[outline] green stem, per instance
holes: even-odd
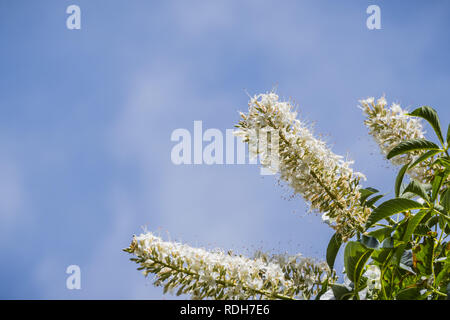
[[[384,269],[382,268],[380,277],[382,290],[381,289],[383,296],[384,300],[387,300],[386,287],[385,289],[384,280]]]
[[[439,291],[434,288],[432,288],[432,291],[438,295],[445,297],[447,297],[447,294],[443,293]]]

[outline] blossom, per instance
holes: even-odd
[[[386,108],[387,104],[384,96],[375,103],[373,97],[364,100],[360,100],[360,107],[366,116],[365,125],[369,128],[369,133],[380,147],[382,153],[386,155],[396,146],[403,141],[413,139],[424,139],[424,132],[422,125],[421,120],[408,115],[406,110],[402,109],[398,104],[393,103],[390,108]],[[431,158],[407,171],[411,177],[422,182],[426,182],[430,176],[427,166],[434,160]],[[417,159],[424,151],[416,151],[411,153],[396,156],[391,159],[391,163],[395,165],[404,165],[413,160]]]
[[[380,290],[381,288],[381,271],[379,267],[375,265],[369,265],[366,270],[364,274],[364,275],[367,279],[367,286],[369,290],[374,290],[372,289]]]
[[[290,103],[279,101],[279,97],[274,92],[256,95],[249,102],[249,109],[247,114],[241,114],[242,119],[236,127],[240,128],[234,133],[248,143],[250,155],[254,157],[259,155],[261,159],[261,165],[280,173],[280,179],[288,183],[295,193],[301,195],[310,206],[311,210],[325,214],[324,220],[328,221],[341,235],[344,240],[352,237],[357,230],[362,231],[370,210],[360,207],[360,180],[365,178],[363,174],[353,171],[351,167],[353,162],[344,160],[342,156],[334,154],[322,140],[315,138],[306,124],[297,119],[297,114]]]
[[[379,267],[375,265],[368,265],[365,272],[364,272],[363,276],[367,278],[367,286],[362,289],[358,291],[358,298],[361,300],[372,300],[377,293],[375,290],[381,290],[381,271]],[[348,278],[345,273],[342,285],[350,292],[354,291],[354,283]],[[334,294],[332,289],[328,289],[320,298],[320,300],[335,300],[336,298]]]
[[[327,213],[323,213],[325,214],[322,214],[322,221],[331,226],[336,222],[336,219],[330,218]]]
[[[314,263],[311,259],[295,257],[275,260],[269,258],[265,255],[260,255],[254,259],[230,254],[219,250],[211,251],[200,248],[195,248],[177,242],[165,241],[151,233],[146,233],[134,237],[130,247],[124,250],[137,256],[131,260],[139,264],[145,275],[152,273],[156,276],[155,285],[164,285],[165,292],[178,288],[177,294],[190,294],[193,298],[200,299],[210,297],[217,299],[246,299],[258,297],[264,299],[291,299],[308,297],[317,292],[318,285],[324,281],[324,277],[332,279],[334,274],[325,263]]]

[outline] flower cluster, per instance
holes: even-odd
[[[308,257],[304,257],[300,254],[295,255],[281,254],[277,254],[270,256],[260,251],[255,254],[255,259],[262,259],[266,262],[271,262],[280,265],[285,275],[285,277],[293,283],[295,290],[295,295],[297,296],[301,294],[303,299],[309,299],[316,296],[323,288],[324,285],[328,287],[330,285],[336,282],[337,278],[335,271],[330,269],[328,265],[325,261],[320,261],[318,262]]]
[[[216,299],[249,299],[253,298],[268,299],[285,299],[308,298],[317,291],[319,285],[316,281],[325,282],[334,280],[334,275],[324,263],[317,264],[309,260],[288,259],[284,266],[262,256],[252,259],[219,251],[209,251],[199,248],[193,248],[182,243],[165,241],[151,233],[145,233],[134,237],[130,246],[126,251],[137,256],[131,259],[139,264],[140,268],[146,276],[152,272],[155,276],[155,285],[164,285],[164,292],[171,291],[178,287],[177,294],[189,294],[195,299],[211,298]]]
[[[358,292],[359,299],[364,300],[373,300],[378,294],[381,289],[381,271],[379,267],[372,264],[367,266],[365,271],[362,276],[367,279],[366,285],[363,289]],[[344,277],[342,285],[350,292],[354,290],[354,285],[352,281],[344,274]],[[320,297],[320,300],[335,300],[336,298],[331,288]]]
[[[364,275],[367,279],[367,286],[369,290],[380,290],[381,288],[381,272],[380,268],[376,265],[369,265],[366,270],[364,274]]]
[[[254,157],[259,155],[262,165],[280,173],[281,180],[286,181],[296,194],[300,194],[310,205],[311,210],[323,213],[325,218],[336,231],[340,233],[344,240],[351,238],[357,230],[363,231],[363,226],[371,210],[360,207],[360,180],[365,177],[360,173],[352,171],[351,166],[352,162],[343,160],[343,157],[335,154],[327,147],[325,142],[315,138],[306,125],[297,119],[297,114],[289,102],[281,102],[275,93],[259,94],[250,100],[248,114],[241,113],[242,119],[236,127],[240,128],[234,133],[248,143],[250,155]]]
[[[374,139],[379,146],[383,154],[386,155],[397,145],[401,142],[406,140],[424,138],[424,131],[420,120],[409,116],[406,111],[397,104],[393,103],[389,109],[384,96],[377,100],[372,97],[364,100],[360,100],[360,107],[366,115],[365,125],[369,128],[369,133]],[[429,164],[433,161],[433,157],[407,171],[410,176],[415,179],[422,182],[426,182],[431,175],[427,168]],[[404,165],[421,155],[423,152],[418,151],[396,156],[391,159],[391,163],[395,165]]]

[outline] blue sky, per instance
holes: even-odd
[[[259,175],[258,167],[250,165],[176,166],[169,160],[173,143],[170,134],[179,127],[193,131],[193,120],[202,120],[204,128],[230,129],[238,120],[238,112],[247,109],[247,91],[252,94],[268,91],[276,85],[279,96],[297,101],[302,119],[315,123],[315,132],[323,134],[336,153],[347,155],[355,161],[355,169],[367,175],[366,185],[391,193],[395,171],[382,157],[367,133],[357,101],[362,98],[385,95],[388,102],[394,101],[410,109],[423,105],[434,106],[446,127],[449,117],[450,59],[449,19],[450,3],[443,1],[126,1],[88,0],[20,1],[0,1],[0,299],[171,299],[143,277],[121,249],[128,246],[133,234],[140,233],[142,225],[165,236],[203,247],[220,247],[250,254],[255,250],[284,251],[324,259],[326,246],[333,232],[317,216],[306,214],[308,208],[299,198],[288,200],[291,191],[278,185],[275,177]],[[81,267],[81,290],[67,290],[65,269],[73,263]],[[81,7],[81,30],[68,30],[66,8],[73,3]],[[381,30],[368,30],[366,9],[372,3],[381,7]]]

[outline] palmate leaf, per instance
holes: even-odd
[[[409,140],[403,141],[396,145],[388,154],[386,159],[390,159],[398,155],[404,154],[412,151],[421,150],[441,150],[439,146],[432,142],[425,139],[413,139]]]
[[[373,210],[366,223],[366,228],[370,227],[377,222],[394,214],[410,210],[419,209],[424,209],[423,205],[415,201],[409,199],[399,198],[395,198],[386,201]]]
[[[444,144],[444,140],[442,134],[439,118],[436,111],[432,108],[428,106],[423,106],[416,109],[408,115],[413,116],[415,116],[420,117],[428,121],[433,128],[439,140],[442,144]]]

